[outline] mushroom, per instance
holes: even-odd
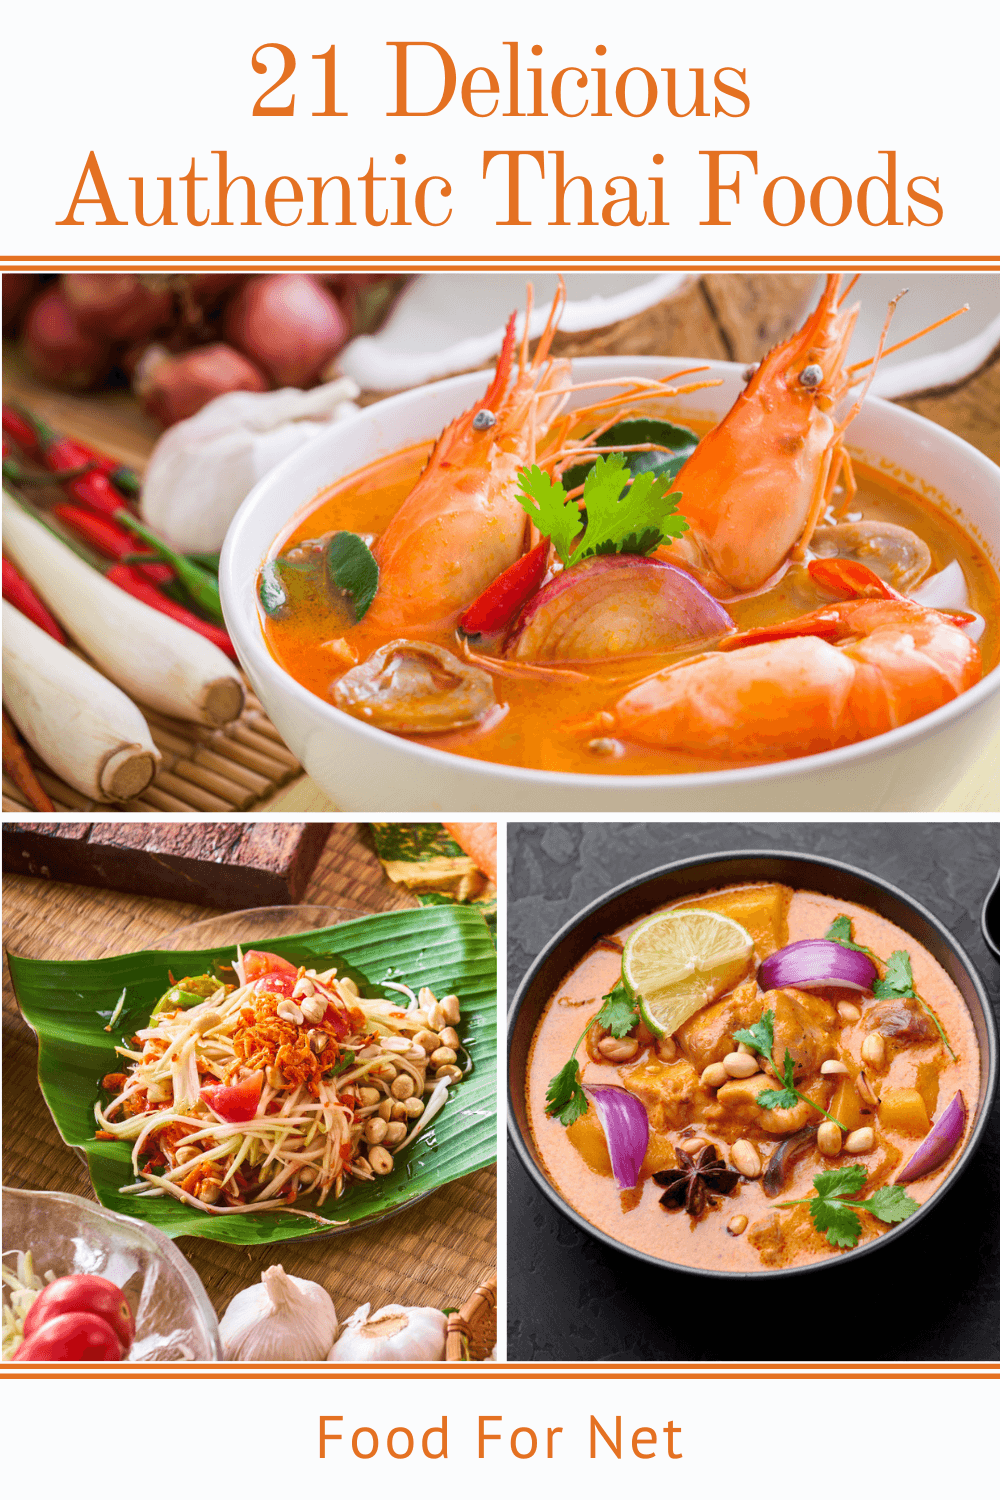
[[[840,557],[852,559],[862,563],[901,592],[906,592],[927,576],[931,567],[931,555],[927,543],[907,528],[890,522],[863,520],[816,527],[810,545],[817,557]]]
[[[379,728],[400,733],[439,733],[464,727],[478,721],[496,702],[492,678],[485,671],[463,662],[443,648],[427,642],[398,639],[379,648],[368,659],[339,678],[332,695],[337,707]]]

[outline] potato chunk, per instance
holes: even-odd
[[[919,1090],[914,1088],[883,1088],[878,1107],[878,1116],[884,1128],[898,1130],[911,1135],[922,1137],[928,1133],[930,1124],[924,1099]]]

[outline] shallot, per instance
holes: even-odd
[[[83,330],[77,321],[63,291],[58,286],[44,289],[29,309],[23,333],[25,351],[29,363],[36,374],[58,385],[76,389],[88,389],[101,382],[111,367],[111,353],[107,342]]]
[[[147,337],[170,320],[173,309],[173,297],[162,278],[146,278],[117,273],[113,274],[68,274],[62,278],[62,291],[78,325],[84,332],[112,343],[137,340]]]
[[[228,303],[224,319],[225,338],[270,374],[276,385],[311,386],[345,342],[349,333],[347,321],[332,293],[315,277],[303,275],[282,275],[249,278]]]
[[[260,370],[239,352],[223,343],[215,343],[173,356],[160,346],[151,346],[137,364],[133,377],[133,388],[144,410],[166,427],[193,415],[217,396],[234,391],[264,392],[269,384]]]

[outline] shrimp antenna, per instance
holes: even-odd
[[[546,324],[536,347],[535,362],[539,363],[547,357],[560,319],[567,300],[566,286],[563,276],[559,273],[557,290],[553,298]],[[526,361],[527,345],[525,341],[525,351],[522,362]]]
[[[928,334],[969,310],[969,303],[965,305],[929,325],[886,349],[880,349],[876,355],[848,367],[848,374],[866,367],[874,360],[877,365],[880,358],[887,356]],[[901,292],[899,296],[905,295]]]
[[[529,330],[533,305],[533,283],[528,282],[526,288],[525,312],[519,358],[519,362],[522,369],[527,367],[529,339]]]
[[[839,310],[848,297],[860,278],[860,273],[854,275],[848,283],[846,287],[839,295],[837,305]]]
[[[883,324],[876,353],[871,359],[863,362],[858,368],[870,367],[862,389],[844,422],[838,428],[838,437],[845,431],[859,411],[866,397],[884,351],[885,342],[892,319],[899,301],[908,293],[906,288],[889,301],[886,317]]]

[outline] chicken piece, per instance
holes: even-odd
[[[777,1135],[792,1134],[816,1119],[816,1113],[807,1101],[800,1101],[789,1109],[764,1109],[755,1101],[762,1091],[779,1087],[775,1079],[762,1072],[744,1080],[731,1080],[718,1090],[715,1101],[705,1112],[705,1119],[726,1139],[734,1140],[752,1127]]]
[[[771,1209],[752,1225],[746,1239],[757,1250],[763,1264],[771,1269],[796,1263],[801,1257],[828,1254],[830,1247],[825,1237],[814,1228],[806,1205],[800,1205],[790,1209]]]
[[[699,1074],[711,1063],[720,1062],[725,1055],[734,1050],[733,1031],[750,1028],[759,1019],[763,1009],[759,991],[755,979],[749,979],[728,994],[704,1007],[688,1019],[674,1035],[680,1050]]]
[[[681,1026],[674,1036],[680,1049],[700,1074],[709,1063],[718,1062],[735,1048],[734,1032],[752,1027],[767,1009],[774,1014],[774,1057],[782,1064],[787,1048],[795,1060],[797,1078],[816,1072],[822,1062],[836,1055],[839,1023],[835,1006],[827,1000],[804,991],[792,989],[773,990],[761,995],[755,980],[747,980],[727,995],[700,1010]]]
[[[868,1031],[878,1030],[886,1037],[905,1044],[933,1039],[937,1034],[934,1024],[926,1014],[905,999],[894,999],[877,1004],[866,1009],[864,1018]]]
[[[839,1019],[834,1005],[829,1001],[806,991],[789,988],[764,993],[761,1010],[771,1009],[774,1013],[774,1058],[782,1066],[786,1051],[790,1051],[795,1062],[796,1081],[800,1083],[802,1078],[817,1072],[822,1062],[836,1056],[839,1031]]]
[[[652,1130],[658,1132],[680,1129],[696,1120],[703,1120],[712,1097],[709,1091],[701,1086],[697,1070],[684,1058],[668,1064],[653,1056],[649,1056],[635,1067],[621,1074],[624,1087],[640,1099],[646,1108]]]

